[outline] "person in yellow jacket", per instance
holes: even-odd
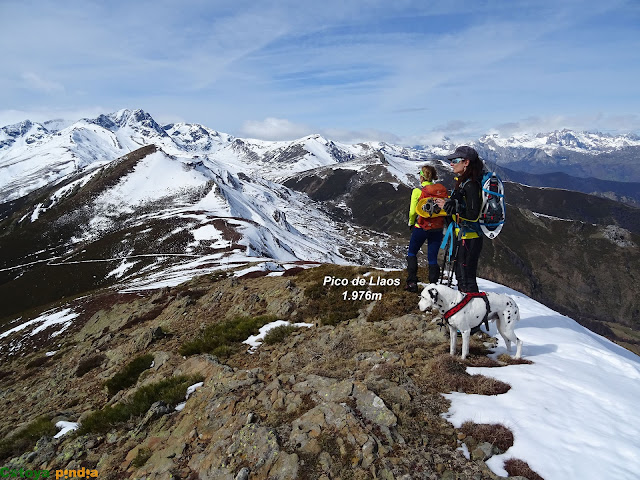
[[[418,292],[418,260],[417,256],[423,244],[427,241],[427,255],[429,267],[429,283],[436,283],[441,272],[437,262],[438,253],[443,237],[444,217],[440,216],[426,218],[417,214],[416,209],[419,199],[427,197],[442,198],[447,197],[447,190],[443,185],[435,183],[438,177],[435,167],[426,165],[422,167],[419,173],[420,177],[421,188],[414,188],[412,192],[409,213],[409,220],[408,225],[411,231],[411,238],[409,244],[407,256],[407,279],[405,290],[412,292]]]

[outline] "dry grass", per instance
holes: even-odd
[[[507,365],[514,365],[533,364],[533,362],[529,360],[521,358],[519,359],[514,358],[509,355],[505,353],[499,356],[498,359],[502,364]]]
[[[417,298],[415,294],[405,291],[400,288],[394,289],[390,288],[383,293],[382,300],[378,301],[367,318],[367,321],[372,322],[384,321],[394,317],[401,316],[410,313],[415,312],[417,307]]]
[[[368,269],[361,267],[344,267],[332,265],[323,265],[301,272],[297,277],[299,282],[305,284],[304,293],[306,302],[299,312],[300,320],[308,321],[312,319],[318,320],[323,325],[330,325],[334,326],[342,322],[358,317],[360,310],[365,304],[365,300],[343,300],[343,292],[352,290],[352,286],[332,286],[324,283],[325,277],[345,278],[350,281],[368,271]]]
[[[478,367],[499,367],[504,365],[486,356],[469,356],[466,362],[467,366]]]
[[[511,389],[510,385],[495,379],[481,375],[471,375],[466,372],[466,366],[462,361],[457,358],[447,354],[439,354],[429,361],[427,366],[428,370],[426,379],[430,387],[440,392],[461,392],[469,394],[490,395],[497,395],[505,393]]]
[[[503,452],[505,451],[513,445],[514,439],[513,433],[506,427],[500,424],[478,424],[468,421],[463,424],[460,429],[465,435],[472,437],[476,443],[480,443],[487,442],[497,447]]]
[[[531,469],[527,463],[521,460],[512,458],[504,462],[504,467],[510,476],[520,476],[525,477],[529,480],[543,480],[545,479]]]

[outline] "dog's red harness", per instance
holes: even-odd
[[[459,303],[446,312],[444,314],[444,320],[448,323],[449,318],[450,318],[464,308],[472,299],[477,298],[481,298],[484,300],[487,309],[484,317],[482,322],[479,323],[484,322],[488,331],[488,315],[490,311],[490,305],[485,292],[468,292],[470,293],[465,293],[463,298],[460,303]]]

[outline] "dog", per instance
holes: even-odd
[[[442,315],[449,316],[448,321],[450,333],[450,355],[456,355],[456,335],[458,329],[462,334],[462,360],[468,356],[471,329],[480,325],[485,318],[496,321],[498,330],[505,342],[508,352],[511,352],[511,344],[516,343],[516,359],[521,358],[522,342],[514,333],[515,324],[520,320],[519,309],[514,299],[508,295],[489,292],[486,295],[487,304],[482,298],[473,298],[457,312],[451,310],[464,300],[465,294],[442,284],[428,284],[421,292],[418,308],[423,312],[430,308],[437,311]],[[449,315],[444,315],[450,311]]]

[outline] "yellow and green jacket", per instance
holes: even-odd
[[[409,221],[408,225],[413,227],[416,223],[417,217],[416,208],[417,204],[422,192],[422,188],[433,183],[434,182],[425,181],[421,183],[421,188],[415,188],[412,190],[410,206],[409,213]]]

